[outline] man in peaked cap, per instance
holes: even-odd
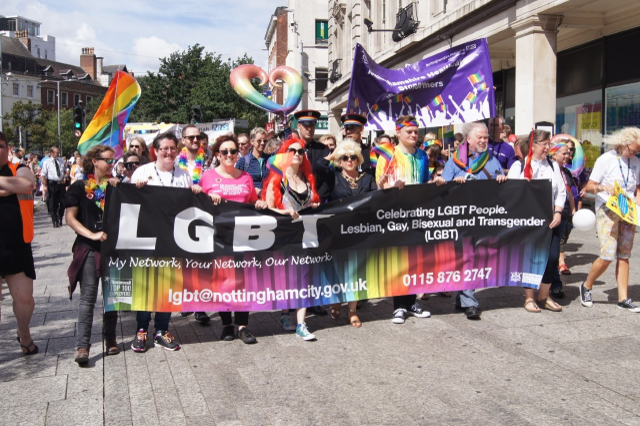
[[[362,165],[360,166],[362,171],[368,173],[375,173],[375,170],[371,169],[369,152],[370,154],[370,147],[362,142],[362,135],[367,119],[365,116],[355,113],[346,113],[341,116],[341,120],[344,128],[345,138],[348,138],[360,144],[362,151],[362,155],[364,160]]]

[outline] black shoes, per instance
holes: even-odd
[[[253,334],[245,327],[238,331],[237,337],[242,340],[245,344],[252,344],[257,343],[257,340]]]
[[[480,320],[481,312],[480,308],[474,307],[469,307],[465,309],[465,314],[468,320]]]
[[[195,312],[195,321],[196,321],[202,324],[206,324],[210,322],[210,317],[204,312]]]
[[[327,310],[326,310],[320,306],[314,306],[309,308],[308,307],[308,311],[318,316],[327,316],[328,314]]]
[[[565,298],[565,294],[562,288],[555,288],[551,290],[551,294],[554,299],[563,299]]]
[[[223,328],[221,336],[221,340],[226,341],[233,341],[235,337],[234,328],[233,324],[228,326],[223,326]]]

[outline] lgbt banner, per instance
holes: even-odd
[[[416,116],[421,127],[435,127],[481,120],[495,116],[495,105],[491,64],[486,39],[479,39],[456,46],[417,62],[398,69],[388,69],[374,62],[361,45],[356,43],[347,107],[348,111],[367,115],[367,129],[395,129],[395,120],[401,115],[408,114]]]
[[[195,195],[188,189],[125,185],[108,189],[103,229],[109,237],[101,246],[105,310],[176,311],[254,311],[287,309],[399,295],[504,286],[538,287],[547,262],[551,236],[548,226],[552,219],[551,186],[547,181],[510,181],[499,185],[494,181],[475,181],[460,185],[452,183],[441,186],[429,184],[373,192],[304,210],[298,220],[267,210],[255,210],[253,206],[224,201],[216,207],[205,194]]]

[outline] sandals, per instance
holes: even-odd
[[[429,294],[427,293],[419,293],[421,294],[417,294],[416,297],[419,300],[429,300]]]
[[[571,271],[569,269],[566,265],[567,264],[562,264],[558,267],[560,274],[565,275],[571,275]]]
[[[538,300],[538,304],[541,306],[544,306],[544,309],[554,312],[560,312],[563,310],[562,306],[549,297],[550,298],[548,298],[544,300]]]
[[[538,306],[533,299],[527,299],[525,302],[524,307],[527,312],[534,313],[539,313],[542,311],[541,310]]]
[[[33,340],[27,345],[22,345],[21,341],[19,337],[20,336],[16,336],[22,350],[23,354],[23,355],[28,356],[36,354],[39,352],[39,349]],[[29,348],[33,347],[34,349],[32,350]]]
[[[350,323],[352,327],[359,328],[363,325],[356,313],[356,309],[349,309],[348,312],[348,318]]]
[[[341,304],[332,304],[330,310],[330,315],[333,320],[337,320],[341,315]]]

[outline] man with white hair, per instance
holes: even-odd
[[[463,130],[466,135],[466,141],[462,143],[446,163],[442,177],[437,177],[434,181],[438,184],[453,181],[461,185],[470,180],[478,180],[495,179],[499,184],[507,180],[501,164],[491,153],[488,146],[489,142],[488,130],[483,122],[474,122],[466,125]],[[464,310],[467,319],[479,320],[481,313],[478,302],[475,296],[475,289],[460,291],[457,296],[455,305],[457,309]]]

